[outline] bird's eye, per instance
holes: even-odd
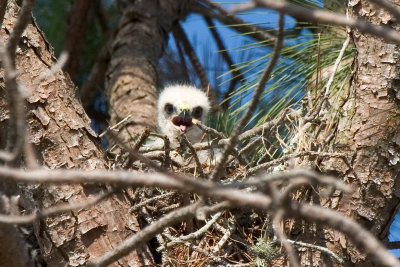
[[[200,119],[203,113],[203,111],[202,107],[198,106],[199,107],[195,107],[192,112],[192,117],[197,118],[195,119]]]
[[[170,115],[171,114],[172,114],[174,109],[172,104],[167,103],[164,108],[165,112]]]

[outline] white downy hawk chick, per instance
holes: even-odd
[[[203,91],[193,86],[187,85],[169,85],[159,95],[157,108],[158,110],[158,124],[160,132],[168,137],[173,146],[177,146],[178,142],[177,138],[181,133],[185,133],[189,141],[193,144],[201,141],[203,133],[199,128],[194,125],[192,119],[196,119],[204,123],[210,109],[210,104],[207,96]]]

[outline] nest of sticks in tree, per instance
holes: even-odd
[[[163,265],[180,266],[232,265],[265,266],[271,264],[281,264],[284,259],[281,246],[274,231],[271,217],[268,213],[250,209],[231,209],[206,217],[200,213],[194,219],[184,220],[166,229],[151,241],[151,247],[157,261]],[[332,156],[332,153],[321,154],[304,151],[293,153],[298,148],[297,144],[287,144],[282,140],[289,140],[280,136],[284,128],[284,134],[301,139],[305,136],[295,136],[299,132],[297,127],[299,115],[296,111],[287,109],[274,119],[244,132],[238,137],[239,141],[228,159],[223,171],[222,183],[227,185],[244,180],[260,171],[277,172],[310,162],[321,163],[321,157]],[[225,135],[199,123],[198,127],[207,135],[206,141],[191,145],[183,135],[180,147],[170,148],[168,138],[146,130],[132,142],[132,149],[120,144],[113,146],[108,153],[113,160],[113,168],[125,168],[151,172],[153,168],[162,171],[189,174],[195,179],[207,180],[215,173],[215,165],[199,161],[199,152],[206,150],[214,150],[227,144],[229,140]],[[150,225],[177,208],[186,206],[199,200],[199,195],[161,189],[135,188],[137,189],[125,189],[132,203],[131,212],[140,219],[142,226]],[[289,234],[305,225],[297,224],[293,219],[279,225]],[[302,194],[298,192],[311,192],[308,190],[298,190],[291,194],[293,199],[307,199],[307,193]],[[282,181],[278,181],[273,185],[281,191],[288,185]]]

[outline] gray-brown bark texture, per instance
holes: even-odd
[[[336,193],[333,197],[320,199],[317,201],[328,207],[333,208],[354,219],[379,238],[385,240],[388,234],[388,230],[399,203],[399,186],[398,181],[400,157],[400,134],[399,130],[400,106],[400,62],[399,45],[390,44],[378,38],[362,34],[355,29],[352,34],[356,50],[356,56],[354,65],[355,71],[349,90],[345,92],[346,100],[342,108],[337,130],[332,147],[335,152],[348,152],[351,160],[351,169],[340,159],[326,163],[325,168],[340,176],[355,189],[353,194],[344,196]],[[346,259],[346,266],[373,266],[364,253],[351,244],[346,236],[338,232],[330,230],[316,231],[321,238],[319,243]],[[352,15],[362,17],[375,24],[397,25],[389,13],[363,0],[350,1],[350,10]],[[325,266],[320,259],[314,255],[313,260],[305,253],[302,258],[303,265]],[[325,263],[330,261],[328,256],[324,258]]]
[[[114,125],[129,115],[131,115],[130,123],[125,124],[120,133],[121,138],[126,142],[130,142],[133,136],[140,134],[146,126],[152,127],[156,126],[156,114],[157,82],[158,78],[157,71],[158,61],[167,43],[168,35],[173,25],[180,17],[184,16],[184,7],[187,1],[159,0],[148,0],[144,1],[120,1],[120,9],[122,14],[114,41],[112,45],[111,59],[106,78],[107,96],[109,104],[110,125]]]
[[[32,21],[27,26],[17,51],[16,62],[18,73],[18,81],[28,89],[28,95],[26,102],[26,109],[29,141],[34,147],[39,161],[48,169],[64,168],[101,169],[107,167],[102,152],[98,146],[95,134],[90,127],[90,121],[75,96],[75,87],[70,80],[62,71],[58,71],[42,80],[37,78],[46,73],[55,63],[50,45],[46,42],[43,35]],[[63,214],[41,220],[35,224],[35,230],[44,257],[49,266],[77,266],[85,263],[111,250],[122,241],[139,230],[138,222],[129,212],[130,202],[122,195],[111,197],[92,207]],[[69,185],[57,186],[41,184],[33,186],[22,186],[24,204],[29,212],[58,204],[84,202],[102,191],[106,191],[105,187],[89,185]],[[3,80],[5,70],[1,69],[0,74],[1,87],[0,106],[0,135],[3,148],[7,139],[9,111],[8,112]],[[144,248],[127,256],[114,265],[123,266],[152,265],[153,262],[148,250]],[[16,20],[19,9],[13,0],[9,2],[3,28],[0,33],[2,40],[6,42]]]

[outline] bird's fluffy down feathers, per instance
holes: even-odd
[[[199,120],[204,123],[210,108],[210,104],[207,96],[202,90],[190,85],[169,85],[159,95],[157,108],[158,112],[158,125],[161,133],[168,136],[172,144],[177,144],[176,138],[179,136],[180,132],[185,131],[190,142],[195,143],[200,141],[203,132],[195,126],[191,126],[191,119],[194,118]],[[183,120],[186,123],[182,123]],[[181,123],[186,125],[180,125]]]

